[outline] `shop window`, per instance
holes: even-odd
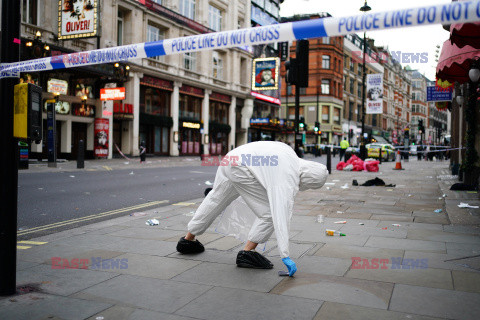
[[[213,6],[209,5],[209,7],[208,20],[210,29],[214,30],[215,31],[221,31],[222,29],[222,12],[217,8]]]
[[[148,42],[152,42],[162,40],[166,39],[165,38],[165,31],[156,26],[152,25],[153,24],[148,24],[147,29],[147,40]],[[157,57],[151,57],[159,61],[164,61],[164,56],[155,56]]]
[[[22,21],[26,23],[34,25],[38,25],[39,20],[38,15],[39,17],[39,4],[38,0],[23,0],[23,4]]]
[[[334,108],[333,119],[334,124],[340,125],[340,108]]]
[[[141,86],[141,95],[140,112],[153,115],[162,116],[169,116],[170,104],[170,92],[168,91],[158,89],[144,86]]]
[[[195,71],[196,71],[196,53],[192,52],[188,53],[184,53],[184,67],[186,70]]]
[[[181,94],[180,96],[179,103],[179,114],[180,118],[185,118],[193,120],[200,121],[201,115],[201,99],[196,97]]]
[[[210,120],[216,122],[227,124],[228,122],[228,112],[229,106],[228,104],[212,101],[211,100],[209,109],[210,113]]]
[[[179,10],[182,15],[193,20],[195,19],[195,0],[180,0],[180,6]]]
[[[213,77],[217,79],[223,79],[223,58],[219,52],[214,51],[212,54],[213,56]]]
[[[328,106],[322,106],[322,123],[329,123],[330,121],[330,107]]]

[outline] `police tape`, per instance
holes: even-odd
[[[336,18],[324,18],[270,25],[258,27],[203,34],[163,40],[74,53],[51,57],[11,63],[0,64],[0,78],[9,77],[19,77],[21,72],[35,72],[92,65],[174,54],[256,45],[268,43],[325,37],[341,36],[354,33],[439,24],[462,23],[480,21],[480,0],[474,0],[380,12],[375,12],[352,16]]]
[[[450,151],[455,150],[462,150],[467,149],[464,147],[462,148],[453,148],[437,150],[424,150],[418,151],[407,150],[397,150],[401,153],[407,153],[412,154],[412,153],[416,154],[421,153],[434,153]]]

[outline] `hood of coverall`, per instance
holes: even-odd
[[[326,167],[322,164],[316,162],[303,160],[304,159],[299,159],[300,173],[300,178],[299,187],[300,191],[304,191],[310,189],[318,189],[324,185],[328,176],[328,171]]]

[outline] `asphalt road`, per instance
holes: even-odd
[[[203,197],[205,188],[209,187],[206,182],[213,182],[217,167],[196,167],[174,167],[142,168],[130,170],[94,171],[29,173],[19,175],[18,190],[18,227],[19,239],[27,239],[63,230],[152,208]],[[101,217],[88,218],[93,215],[106,214]],[[76,223],[70,223],[75,219]]]
[[[114,169],[110,171],[105,170],[64,172],[45,172],[20,174],[18,184],[18,240],[24,240],[92,223],[154,208],[203,197],[205,188],[210,187],[208,183],[213,183],[217,167],[193,166],[189,167],[153,167],[130,169]],[[308,159],[326,164],[326,156]],[[332,169],[334,169],[338,161],[338,156],[332,159]]]

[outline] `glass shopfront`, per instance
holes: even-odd
[[[185,85],[180,88],[179,105],[179,155],[201,155],[202,140],[201,129],[202,129],[201,118],[202,101],[204,96],[204,91],[201,89]]]
[[[226,95],[213,92],[210,97],[209,110],[209,116],[210,120],[209,127],[210,141],[209,152],[213,155],[225,155],[228,151],[228,136],[230,131],[230,127],[228,124],[228,117],[231,97]]]

